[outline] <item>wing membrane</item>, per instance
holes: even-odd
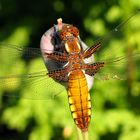
[[[41,71],[37,73],[36,73],[20,75],[13,75],[0,77],[0,89],[4,91],[5,91],[4,96],[17,97],[22,97],[28,99],[42,99],[40,100],[52,99],[57,95],[63,91],[65,91],[65,88],[61,85],[56,82],[51,78],[48,76],[46,71]]]
[[[50,79],[47,73],[47,70],[43,61],[41,57],[41,53],[39,49],[33,48],[23,48],[18,46],[7,44],[1,43],[0,46],[0,55],[1,63],[0,61],[1,66],[0,73],[0,91],[4,92],[3,96],[17,97],[21,97],[21,96],[27,99],[51,99],[56,95],[60,93],[66,89],[61,85],[56,82],[51,78]],[[34,57],[37,59],[32,59],[30,58]],[[40,70],[44,69],[43,70],[43,71]]]
[[[132,67],[132,62],[136,67],[138,70],[138,65],[137,65],[140,60],[140,49],[138,45],[139,43],[138,39],[135,37],[135,33],[136,35],[140,32],[138,32],[138,28],[140,28],[140,25],[137,24],[138,20],[140,16],[140,10],[137,10],[135,13],[130,16],[125,20],[117,26],[111,31],[108,34],[96,41],[101,43],[101,48],[96,52],[94,56],[95,58],[95,62],[105,62],[105,66],[95,75],[95,77],[102,80],[117,79],[121,80],[123,79],[127,79],[127,74],[129,67]],[[129,37],[127,33],[126,34],[124,33],[129,31],[130,32],[130,36]]]
[[[102,80],[116,79],[117,80],[125,80],[127,79],[127,75],[129,68],[130,67],[139,69],[138,66],[139,68],[140,54],[140,53],[132,53],[128,54],[125,54],[121,56],[119,56],[115,58],[111,59],[102,60],[100,61],[105,63],[104,68],[103,66],[95,76],[95,78]],[[132,66],[135,65],[135,67]],[[135,63],[138,62],[137,64]]]

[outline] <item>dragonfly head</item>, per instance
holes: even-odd
[[[60,39],[63,41],[67,41],[67,37],[72,36],[77,38],[79,35],[79,30],[75,27],[71,25],[64,25],[62,28],[62,30],[60,30],[60,34],[58,35],[60,35]]]
[[[78,39],[79,34],[79,30],[75,27],[71,25],[65,25],[62,27],[62,31],[61,29],[59,33],[60,38],[64,43],[65,49],[67,52],[68,53],[80,52],[81,51],[81,47]]]

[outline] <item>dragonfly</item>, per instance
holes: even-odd
[[[14,97],[18,97],[22,96],[18,91],[19,82],[24,86],[29,86],[29,90],[28,94],[24,95],[23,94],[23,98],[36,99],[51,99],[57,95],[65,90],[67,91],[68,99],[71,113],[74,121],[77,127],[81,129],[82,133],[88,131],[89,126],[91,118],[91,101],[90,92],[89,92],[93,85],[93,79],[95,78],[103,80],[115,79],[122,80],[126,78],[119,74],[119,69],[123,69],[127,63],[127,58],[132,56],[134,58],[139,58],[139,52],[128,54],[119,54],[120,50],[125,48],[119,48],[115,46],[112,48],[115,50],[116,56],[112,50],[107,49],[103,49],[105,52],[99,51],[102,47],[109,36],[113,35],[121,29],[134,15],[133,15],[118,26],[106,36],[98,41],[93,46],[89,47],[81,40],[80,35],[78,28],[70,24],[63,23],[61,18],[57,20],[57,24],[52,27],[44,33],[41,39],[40,48],[42,49],[32,48],[25,48],[18,46],[9,44],[1,43],[0,48],[1,57],[5,56],[1,65],[1,74],[5,76],[0,76],[0,89],[5,91],[4,96]],[[42,67],[39,66],[37,67],[45,69],[41,71],[36,71],[36,68],[34,68],[34,72],[28,73],[22,69],[19,70],[19,62],[21,67],[28,66],[32,57],[42,57],[44,61],[40,63],[44,66]],[[16,74],[8,74],[12,65],[10,59],[17,68]],[[40,85],[47,89],[47,92],[45,93],[39,89]],[[23,64],[21,60],[16,61],[17,57],[26,60],[26,63]],[[99,53],[102,57],[98,59],[94,58],[93,53],[95,57]],[[12,93],[7,90],[11,89]]]

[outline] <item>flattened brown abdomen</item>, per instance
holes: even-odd
[[[72,71],[69,76],[68,87],[68,96],[70,108],[72,115],[72,116],[74,120],[76,125],[83,131],[87,131],[90,122],[91,114],[91,105],[90,94],[89,94],[87,82],[84,74],[82,70],[74,70],[76,71]]]

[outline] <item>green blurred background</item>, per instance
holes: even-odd
[[[140,1],[134,0],[99,0],[101,1],[93,0],[82,0],[84,1],[76,0],[42,0],[38,1],[30,0],[0,0],[0,41],[12,44],[19,45],[26,47],[34,47],[38,48],[40,43],[40,39],[44,32],[55,24],[57,18],[62,17],[64,22],[72,24],[78,27],[80,31],[80,35],[83,41],[89,46],[93,44],[95,40],[106,34],[125,19],[134,13],[140,6]],[[89,129],[89,140],[140,140],[140,76],[139,72],[140,64],[138,58],[127,72],[127,81],[114,80],[104,81],[100,80],[96,80],[91,92],[93,107],[91,122]],[[53,100],[30,100],[10,98],[3,98],[2,96],[8,87],[1,87],[0,91],[1,95],[0,100],[0,140],[56,140],[76,140],[77,134],[68,106],[66,92]],[[123,31],[118,31],[121,36],[117,42],[122,47],[123,45],[140,50],[140,14],[136,14],[135,20],[131,19],[124,27]],[[30,72],[30,69],[39,69],[40,58],[36,58],[31,60],[30,65],[26,71]],[[17,71],[20,64],[21,68],[19,72],[24,73],[25,69],[24,61],[18,58],[16,67],[7,70],[9,71]],[[109,43],[106,43],[106,47],[114,46],[116,42],[115,37],[111,36],[109,38]],[[26,89],[20,85],[19,91],[22,92]],[[0,65],[4,59],[0,57]],[[41,89],[40,85],[40,89],[47,92],[47,89]],[[4,72],[0,72],[1,76]],[[26,90],[26,94],[28,94]]]

